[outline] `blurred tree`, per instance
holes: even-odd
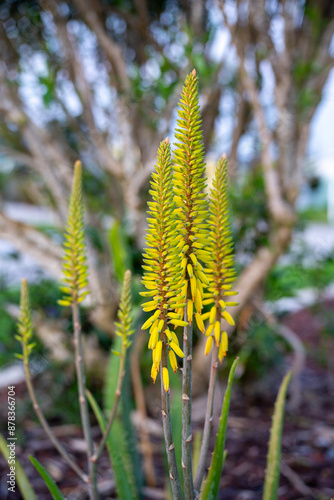
[[[52,206],[60,225],[64,224],[74,160],[80,158],[85,166],[84,185],[86,196],[92,300],[98,305],[93,319],[106,330],[115,308],[114,279],[111,273],[105,215],[112,215],[139,248],[143,243],[146,193],[159,142],[167,135],[185,74],[195,66],[200,76],[204,139],[207,151],[214,150],[221,155],[221,141],[226,143],[233,173],[241,159],[258,175],[261,171],[263,182],[252,183],[263,191],[259,198],[264,200],[265,235],[248,246],[249,260],[238,281],[240,308],[247,302],[289,243],[296,218],[294,205],[298,194],[311,119],[321,99],[322,90],[334,62],[330,49],[334,28],[334,5],[330,0],[240,1],[197,0],[167,1],[137,0],[74,0],[70,2],[51,0],[5,0],[0,5],[0,46],[2,57],[0,64],[0,153],[3,159],[12,161],[26,197],[36,204]],[[21,250],[34,256],[55,276],[60,277],[61,251],[59,242],[31,227],[16,222],[0,211],[0,237],[10,240]],[[240,158],[244,142],[251,145],[247,158]],[[6,191],[0,194],[6,201]]]

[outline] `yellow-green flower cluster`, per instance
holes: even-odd
[[[172,178],[171,150],[168,138],[160,144],[155,171],[152,175],[150,195],[154,201],[148,202],[149,209],[148,214],[148,228],[146,237],[147,247],[143,255],[144,266],[143,264],[144,273],[142,282],[148,291],[140,293],[149,300],[142,306],[144,311],[153,313],[143,325],[143,329],[149,329],[150,336],[148,346],[153,352],[153,359],[151,375],[155,382],[160,365],[163,343],[167,345],[170,364],[174,372],[177,370],[177,362],[175,354],[183,358],[183,353],[179,346],[177,336],[169,329],[168,325],[181,326],[188,324],[182,320],[180,311],[183,311],[184,303],[176,296],[182,276],[180,252],[177,245],[180,238],[177,231],[177,224],[173,199]],[[164,370],[163,375],[166,389],[167,381],[169,387],[169,378]]]
[[[20,310],[17,327],[18,329],[18,333],[15,338],[22,344],[23,351],[23,355],[19,354],[15,355],[20,359],[24,358],[25,361],[27,361],[30,353],[33,348],[35,344],[31,342],[33,335],[33,328],[31,315],[29,294],[28,285],[26,279],[22,279],[21,291]]]
[[[177,141],[174,159],[174,175],[173,175],[175,210],[178,219],[177,230],[180,237],[178,244],[182,257],[182,289],[179,295],[182,303],[187,302],[187,317],[190,324],[194,314],[199,328],[204,334],[204,325],[201,313],[203,305],[203,289],[209,283],[204,270],[200,261],[207,263],[210,255],[206,248],[207,240],[207,221],[208,211],[206,197],[204,190],[206,183],[204,176],[205,171],[203,137],[202,135],[198,88],[198,78],[194,69],[186,78],[180,99],[176,132],[175,136]],[[183,314],[181,308],[179,313]]]
[[[216,170],[210,197],[209,233],[207,247],[210,257],[207,262],[206,272],[210,282],[208,289],[203,302],[206,305],[211,305],[211,309],[207,314],[209,321],[209,325],[206,332],[208,338],[205,350],[206,355],[210,352],[214,338],[219,349],[218,352],[220,362],[226,354],[228,347],[228,340],[227,333],[221,327],[223,319],[233,326],[235,321],[226,309],[227,306],[234,306],[238,303],[226,301],[226,297],[237,294],[231,290],[235,277],[233,249],[233,245],[229,217],[229,211],[227,195],[227,161],[225,155],[219,160]]]
[[[63,267],[63,280],[64,285],[61,289],[65,295],[62,300],[57,301],[62,305],[69,306],[75,302],[80,303],[89,292],[86,288],[88,284],[88,270],[85,247],[83,214],[84,212],[82,194],[82,169],[80,161],[76,161],[74,168],[74,176],[69,208],[68,219],[65,233]]]
[[[131,286],[131,270],[126,270],[124,277],[123,286],[117,315],[118,319],[118,322],[115,322],[116,330],[116,335],[117,335],[123,338],[123,342],[126,342],[127,346],[130,345],[129,337],[135,332],[131,329],[133,320],[132,313]]]

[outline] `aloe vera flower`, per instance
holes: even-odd
[[[179,346],[179,342],[175,333],[168,327],[188,324],[182,320],[182,313],[184,305],[176,295],[182,275],[181,258],[177,244],[180,239],[177,229],[177,223],[175,213],[175,207],[173,199],[172,180],[171,150],[168,137],[159,146],[155,171],[152,176],[150,193],[153,201],[148,202],[149,209],[148,226],[146,238],[147,246],[143,254],[143,266],[144,273],[142,282],[146,289],[141,295],[149,299],[142,307],[144,311],[152,313],[141,329],[149,329],[149,339],[148,346],[152,351],[152,364],[151,377],[155,381],[159,370],[163,345],[167,346],[170,365],[175,373],[177,369],[177,361],[175,355],[183,358],[183,353]],[[169,376],[165,370],[163,374],[165,390],[169,389]]]
[[[62,275],[63,285],[60,290],[65,294],[63,298],[57,302],[62,305],[69,306],[75,302],[81,303],[89,292],[87,288],[88,284],[88,269],[85,245],[84,224],[84,210],[82,192],[82,170],[81,161],[76,161],[74,168],[74,176],[65,235],[65,240],[63,245],[64,251]]]
[[[207,203],[204,189],[206,185],[205,175],[204,150],[199,103],[198,84],[198,78],[194,69],[187,77],[183,88],[179,105],[177,125],[175,136],[177,140],[174,158],[174,173],[173,178],[176,209],[178,220],[177,229],[180,236],[178,246],[182,256],[182,280],[179,285],[180,289],[179,294],[182,302],[187,301],[187,318],[190,324],[195,316],[198,328],[204,333],[204,325],[201,315],[203,304],[203,290],[209,283],[201,262],[206,263],[209,259],[210,255],[207,249]],[[184,314],[181,308],[178,313]]]
[[[228,339],[226,331],[222,327],[223,319],[233,326],[235,321],[225,307],[237,305],[237,302],[232,302],[228,301],[228,297],[237,293],[231,289],[235,280],[235,274],[232,236],[229,218],[229,208],[227,196],[227,160],[224,154],[219,161],[216,170],[210,195],[210,203],[209,230],[207,247],[210,257],[207,261],[206,272],[210,283],[207,291],[204,295],[203,304],[212,306],[208,314],[209,324],[206,333],[208,338],[205,350],[205,356],[210,352],[213,344],[213,337],[219,349],[218,356],[221,363],[228,348]]]

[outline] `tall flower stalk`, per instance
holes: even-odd
[[[113,406],[105,430],[95,453],[91,458],[91,462],[96,462],[100,457],[106,443],[114,421],[116,416],[122,390],[123,382],[125,374],[125,363],[127,350],[131,343],[130,336],[135,332],[132,328],[133,319],[132,314],[131,285],[131,270],[125,272],[122,291],[120,299],[119,309],[117,314],[118,320],[115,324],[116,328],[115,334],[122,338],[122,344],[121,351],[119,354],[120,360],[117,384]]]
[[[161,391],[163,426],[172,490],[175,499],[182,499],[182,495],[176,462],[170,415],[168,358],[172,369],[175,373],[177,369],[177,362],[176,355],[183,357],[176,334],[169,328],[173,326],[182,326],[188,324],[182,320],[184,304],[177,294],[179,284],[183,274],[180,255],[177,245],[181,238],[178,234],[172,186],[171,150],[168,137],[160,145],[157,157],[157,163],[152,177],[150,193],[153,201],[148,202],[149,210],[148,227],[146,239],[147,247],[143,255],[144,269],[143,283],[147,290],[141,294],[149,300],[143,306],[143,311],[152,313],[141,328],[149,330],[149,339],[148,346],[152,351],[152,366],[151,375],[154,382],[160,370],[161,376]]]
[[[204,191],[206,183],[204,176],[205,171],[203,137],[201,127],[201,121],[199,105],[198,80],[195,69],[186,78],[180,99],[176,132],[175,136],[177,140],[174,161],[174,173],[173,177],[176,211],[178,219],[177,228],[179,236],[179,241],[178,245],[182,255],[182,289],[180,295],[181,301],[185,303],[184,314],[183,353],[184,351],[182,394],[182,461],[185,495],[188,500],[194,498],[194,493],[192,471],[192,422],[191,415],[192,393],[192,356],[193,334],[193,315],[200,330],[204,334],[204,326],[201,314],[203,305],[203,288],[208,285],[208,280],[201,262],[208,262],[210,254],[206,249],[207,237],[207,203]]]
[[[209,210],[209,231],[207,241],[207,246],[210,256],[207,262],[206,271],[210,283],[203,302],[206,305],[210,305],[210,312],[208,313],[209,325],[206,331],[207,340],[205,350],[207,356],[212,350],[210,378],[202,443],[198,467],[194,485],[195,489],[199,490],[204,476],[212,424],[214,394],[217,375],[218,361],[222,362],[228,348],[228,340],[227,333],[224,329],[224,321],[227,321],[230,325],[234,325],[234,320],[225,307],[237,305],[237,302],[226,301],[227,297],[236,293],[231,290],[235,277],[233,249],[232,237],[229,219],[229,210],[227,194],[228,183],[227,174],[227,160],[225,155],[219,160],[216,170],[210,195]]]
[[[64,298],[58,302],[62,305],[71,306],[74,332],[75,363],[76,369],[78,389],[80,412],[84,436],[87,446],[87,457],[90,485],[90,498],[94,500],[98,499],[98,495],[96,479],[96,464],[92,459],[94,451],[86,392],[86,381],[83,357],[82,336],[82,332],[79,307],[79,304],[85,297],[89,293],[87,289],[88,281],[88,269],[85,249],[84,228],[84,211],[82,193],[82,169],[80,161],[75,163],[73,185],[70,200],[67,224],[65,233],[63,267],[63,285],[61,289],[64,293]]]
[[[16,337],[22,346],[22,354],[17,354],[18,358],[23,360],[26,381],[29,394],[35,412],[45,432],[57,450],[63,457],[68,464],[83,482],[89,483],[89,478],[73,460],[57,438],[49,425],[39,404],[36,396],[32,381],[29,364],[29,358],[34,346],[33,337],[33,328],[30,305],[28,284],[25,278],[22,281],[21,289],[20,312],[18,320],[18,333]]]

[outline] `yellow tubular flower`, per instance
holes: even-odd
[[[169,375],[168,370],[165,366],[163,369],[163,382],[165,391],[168,392],[169,388]]]
[[[181,296],[177,298],[180,286],[184,281],[183,275],[182,260],[178,246],[178,233],[172,182],[171,150],[168,137],[160,145],[158,152],[155,170],[152,175],[150,195],[151,193],[152,201],[148,202],[148,227],[146,237],[147,246],[143,255],[143,283],[147,290],[141,295],[148,299],[142,306],[145,312],[154,312],[143,324],[142,329],[150,329],[150,336],[148,347],[153,350],[153,363],[151,375],[155,382],[161,357],[162,343],[168,344],[173,337],[166,327],[169,323],[175,326],[183,326],[188,324],[182,320],[183,318],[184,301]]]
[[[209,336],[206,342],[205,351],[205,356],[206,356],[210,353],[213,343],[213,337],[211,336]]]
[[[204,189],[206,184],[204,176],[205,171],[203,137],[201,127],[201,120],[198,99],[198,79],[195,70],[187,76],[183,89],[179,105],[177,125],[175,136],[177,141],[174,156],[174,170],[173,181],[175,194],[174,198],[178,216],[178,232],[182,239],[182,256],[183,278],[188,285],[183,293],[184,299],[192,299],[195,310],[195,317],[197,323],[202,332],[201,314],[203,295],[203,289],[209,282],[200,261],[204,262],[203,256],[208,257],[202,248],[207,246],[207,203]]]
[[[237,293],[231,290],[235,277],[232,236],[229,220],[229,211],[227,195],[227,161],[225,155],[219,160],[216,170],[210,195],[210,200],[209,205],[210,209],[208,242],[206,249],[208,253],[208,257],[206,261],[207,270],[206,275],[209,279],[209,283],[208,291],[205,295],[204,305],[213,303],[209,316],[210,325],[206,334],[211,336],[213,332],[216,342],[219,347],[218,355],[220,362],[226,354],[227,346],[227,333],[221,329],[221,321],[226,320],[230,325],[234,326],[234,321],[230,313],[225,310],[227,306],[237,305],[237,302],[226,302],[226,296],[233,295]]]

